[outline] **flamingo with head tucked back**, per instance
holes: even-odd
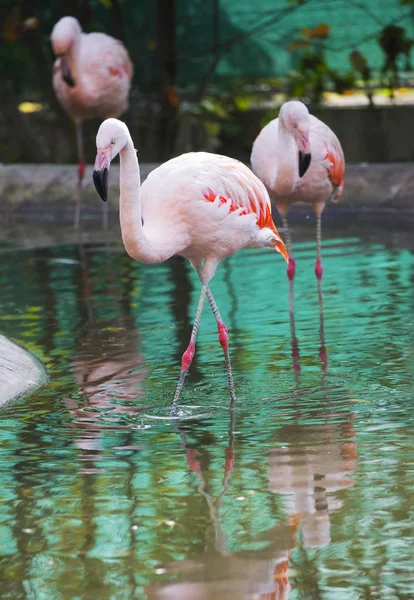
[[[295,266],[287,217],[290,205],[298,201],[313,204],[317,222],[316,236],[317,240],[317,254],[315,273],[319,282],[322,276],[321,247],[321,216],[327,200],[338,201],[343,191],[345,166],[344,155],[338,138],[327,125],[309,113],[307,107],[300,101],[287,101],[280,109],[279,118],[273,120],[264,127],[254,142],[251,157],[251,164],[254,172],[265,183],[272,201],[276,206],[281,216],[285,231],[289,255],[289,262],[287,271],[289,279],[293,280],[295,273]]]
[[[228,347],[228,334],[210,289],[209,284],[220,261],[243,248],[273,247],[288,260],[286,249],[272,220],[270,200],[264,185],[247,167],[238,161],[224,156],[202,152],[184,154],[168,161],[150,173],[144,184],[140,188],[140,171],[136,152],[127,125],[116,119],[108,119],[101,124],[96,138],[97,152],[93,176],[95,186],[102,200],[107,201],[108,169],[112,160],[120,153],[120,219],[123,242],[127,253],[133,258],[145,263],[154,263],[166,260],[176,254],[186,257],[197,271],[202,285],[198,306],[189,345],[182,357],[181,371],[173,402],[174,411],[181,392],[186,374],[194,356],[196,340],[205,297],[207,297],[218,327],[219,341],[224,351],[231,397],[235,397]]]
[[[53,85],[59,101],[76,125],[78,157],[79,161],[78,171],[79,193],[75,216],[75,227],[79,227],[82,183],[84,178],[85,164],[82,128],[82,123],[85,118],[98,117],[103,118],[120,116],[127,108],[129,91],[133,72],[133,66],[126,49],[120,41],[102,33],[83,33],[78,21],[72,17],[64,17],[54,26],[51,36],[52,47],[57,58],[54,66]],[[104,224],[107,228],[107,207],[104,212]]]

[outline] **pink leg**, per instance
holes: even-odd
[[[172,415],[176,417],[176,411],[177,405],[183,386],[186,375],[194,357],[196,341],[205,298],[208,287],[208,283],[203,283],[202,286],[199,302],[193,327],[189,344],[186,350],[183,354],[182,359],[181,370],[172,405]]]
[[[78,170],[78,179],[81,184],[83,183],[84,175],[85,177],[85,172],[86,164],[84,159],[82,158],[79,159]]]

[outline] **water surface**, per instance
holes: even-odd
[[[309,231],[294,231],[297,266],[295,289],[295,323],[297,342],[292,344],[288,307],[288,285],[281,257],[268,250],[242,252],[221,265],[211,286],[228,329],[238,403],[231,412],[223,360],[213,317],[206,306],[201,325],[196,357],[184,388],[178,423],[168,419],[182,352],[188,342],[199,293],[197,275],[179,257],[159,265],[141,265],[128,258],[119,243],[85,235],[81,244],[67,234],[56,232],[55,237],[17,236],[2,243],[0,273],[0,330],[36,354],[47,366],[51,381],[32,397],[0,411],[0,578],[2,599],[58,600],[73,598],[109,600],[166,598],[223,600],[254,599],[405,599],[414,598],[413,558],[414,536],[410,514],[414,499],[412,348],[413,344],[412,243],[404,233],[351,229],[324,233],[324,340],[320,335],[320,317],[314,267],[314,245]]]

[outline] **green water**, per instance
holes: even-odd
[[[207,307],[202,320],[196,357],[185,384],[178,423],[168,419],[182,352],[187,344],[200,290],[195,272],[180,258],[158,265],[141,265],[129,259],[117,243],[62,244],[65,238],[57,232],[51,247],[17,238],[2,244],[0,330],[32,351],[47,365],[51,382],[32,397],[0,410],[0,598],[13,600],[108,599],[325,599],[412,599],[414,595],[414,535],[410,514],[414,500],[412,349],[413,345],[412,240],[402,233],[368,233],[362,230],[325,232],[323,289],[325,348],[321,348],[317,287],[313,271],[314,243],[307,235],[295,231],[296,245],[295,322],[299,354],[292,359],[292,342],[288,311],[288,284],[282,259],[270,251],[245,251],[221,265],[211,286],[229,331],[237,404],[230,412],[226,376],[214,320]]]

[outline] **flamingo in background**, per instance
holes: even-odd
[[[83,33],[79,23],[74,17],[64,17],[54,26],[51,36],[52,46],[57,59],[54,65],[53,86],[58,99],[76,125],[78,160],[78,178],[79,192],[74,223],[75,227],[79,228],[82,188],[85,170],[85,164],[82,125],[84,119],[94,117],[106,118],[119,116],[127,109],[130,86],[133,73],[133,66],[126,49],[120,41],[102,33]],[[107,205],[104,211],[104,227],[107,228]]]
[[[316,276],[319,282],[322,277],[321,244],[321,217],[325,204],[329,199],[337,203],[343,191],[345,166],[344,156],[339,140],[329,127],[311,114],[303,103],[298,101],[287,101],[280,109],[279,118],[274,119],[264,127],[254,142],[251,155],[251,163],[253,171],[265,183],[272,201],[276,206],[281,216],[286,236],[289,258],[287,273],[292,282],[295,274],[295,264],[287,216],[291,204],[298,201],[312,204],[316,215],[316,228],[317,256],[315,268]]]
[[[194,356],[196,340],[205,297],[207,297],[218,327],[219,341],[224,352],[231,398],[235,397],[228,346],[228,334],[209,286],[211,280],[220,261],[243,248],[273,247],[288,260],[286,249],[272,220],[270,199],[264,185],[248,168],[239,161],[223,156],[203,152],[187,153],[172,159],[152,171],[140,189],[140,171],[137,156],[129,130],[123,122],[110,118],[101,124],[96,138],[97,152],[93,176],[95,187],[102,200],[107,201],[108,172],[111,161],[120,153],[120,221],[123,241],[127,253],[134,259],[146,263],[162,262],[176,254],[186,257],[197,271],[202,285],[198,306],[189,345],[182,357],[181,371],[173,401],[173,411],[174,415],[185,377]]]

